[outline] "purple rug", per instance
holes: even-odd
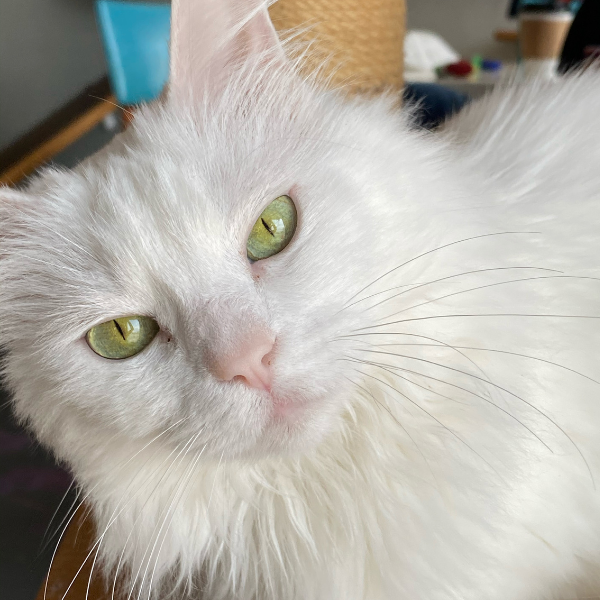
[[[52,517],[71,484],[71,477],[66,471],[57,466],[54,461],[14,420],[7,402],[6,394],[0,388],[0,584],[1,596],[11,600],[33,600],[48,568],[58,536],[48,540],[47,530],[54,533],[74,498],[73,493],[68,494],[49,528]]]

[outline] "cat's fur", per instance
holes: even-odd
[[[348,101],[298,77],[282,57],[247,51],[225,79],[210,74],[212,88],[176,95],[137,112],[133,126],[101,152],[70,172],[47,169],[22,192],[0,190],[0,342],[7,350],[5,378],[13,393],[16,411],[73,471],[98,524],[98,568],[125,576],[125,590],[165,597],[169,591],[202,600],[495,600],[564,599],[600,593],[600,280],[600,110],[600,77],[592,72],[551,84],[535,83],[498,92],[466,110],[442,135],[413,132],[390,100]],[[257,326],[276,333],[273,396],[298,402],[290,413],[273,417],[273,397],[239,383],[216,381],[205,364],[213,348],[227,349]],[[164,330],[146,351],[126,361],[109,361],[94,355],[83,339],[88,328],[110,318],[133,314],[154,315]],[[266,203],[288,192],[299,207],[299,227],[292,242],[281,254],[251,265],[245,255],[247,234]]]

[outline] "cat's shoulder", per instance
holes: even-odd
[[[600,173],[595,166],[600,160],[600,70],[589,69],[549,81],[534,80],[500,85],[491,93],[480,100],[473,102],[447,124],[443,133],[448,142],[469,167],[518,185],[535,182],[536,187],[554,186],[558,183],[592,182],[600,180]]]
[[[463,111],[448,123],[445,131],[459,141],[469,142],[478,134],[488,136],[505,134],[517,136],[518,131],[539,131],[540,135],[545,137],[549,133],[568,133],[562,129],[568,127],[571,133],[575,134],[600,128],[600,112],[597,107],[600,96],[600,69],[589,69],[550,80],[533,79],[525,81],[514,80],[503,85],[496,86],[493,91],[482,98],[469,104]]]

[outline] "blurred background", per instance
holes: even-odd
[[[72,99],[86,87],[93,84],[108,72],[102,44],[96,25],[93,0],[22,0],[18,2],[3,2],[0,11],[0,148],[4,148],[24,134],[50,114]],[[506,17],[507,0],[409,0],[407,10],[408,28],[431,30],[441,35],[461,56],[470,57],[475,53],[507,60],[516,60],[516,44],[498,42],[493,39],[493,31],[512,26]]]
[[[100,148],[126,126],[135,104],[157,94],[156,81],[147,87],[148,67],[133,76],[120,72],[132,51],[127,36],[145,20],[141,13],[130,21],[122,14],[110,22],[116,2],[105,2],[102,10],[93,0],[2,0],[0,4],[0,183],[22,186],[36,169],[47,163],[71,167]],[[389,45],[380,49],[384,69],[374,63],[356,64],[356,94],[393,87],[408,100],[418,100],[422,107],[419,125],[431,129],[472,99],[522,72],[553,78],[561,57],[565,68],[599,52],[600,0],[589,0],[585,3],[536,0],[517,2],[502,0],[406,0],[388,0],[394,19],[387,19],[391,34]],[[58,537],[51,536],[75,498],[69,474],[55,463],[12,418],[7,393],[0,388],[0,597],[10,600],[33,600],[46,573]],[[149,74],[164,77],[168,24],[168,4],[154,3],[159,12],[148,13],[147,27],[155,27],[158,35]],[[289,13],[274,7],[271,13],[274,23],[293,23]],[[593,16],[571,23],[578,10]],[[344,18],[344,1],[337,0],[337,16]],[[103,10],[108,20],[99,27],[97,16]],[[143,42],[150,29],[141,29],[136,34]],[[125,54],[118,46],[125,38]],[[377,31],[373,31],[374,38],[385,38]],[[362,4],[368,12],[369,0]]]

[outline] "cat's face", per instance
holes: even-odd
[[[355,364],[348,360],[349,335],[378,321],[381,311],[356,300],[375,280],[431,243],[429,228],[439,188],[421,158],[428,144],[395,124],[387,102],[345,103],[298,76],[284,57],[262,2],[201,2],[174,4],[170,82],[167,98],[137,112],[133,126],[106,149],[71,172],[46,171],[23,193],[3,191],[0,197],[0,344],[7,348],[6,374],[20,416],[28,418],[42,439],[72,461],[95,437],[139,438],[160,435],[169,443],[203,447],[209,456],[238,457],[309,451],[338,424],[348,406]],[[283,196],[296,213],[295,230],[267,259],[251,261],[253,228],[267,207]],[[106,358],[95,344],[103,339],[101,325],[112,322],[111,336],[123,335],[131,316],[144,318],[154,336],[129,357]],[[69,431],[79,449],[71,451],[62,434]]]
[[[91,429],[103,428],[137,437],[155,435],[172,426],[165,439],[187,440],[198,433],[196,443],[212,455],[238,456],[308,450],[334,427],[346,404],[349,369],[342,342],[335,338],[372,323],[377,311],[364,311],[364,304],[342,310],[351,297],[399,261],[389,245],[394,238],[410,241],[416,207],[398,200],[403,193],[377,165],[390,149],[379,147],[379,134],[355,123],[363,106],[340,113],[329,99],[311,107],[310,98],[290,104],[288,100],[309,92],[284,88],[249,103],[242,91],[229,106],[217,102],[210,111],[184,115],[162,105],[140,111],[133,127],[107,149],[71,173],[47,172],[24,196],[4,203],[2,251],[2,341],[9,349],[8,375],[22,413],[41,429],[47,416],[65,411],[84,420]],[[96,355],[86,340],[87,331],[101,323],[134,314],[153,318],[161,329],[146,349],[127,359],[113,360]],[[253,226],[267,205],[283,194],[293,199],[297,212],[297,226],[289,245],[266,260],[249,261],[246,247]],[[256,361],[268,371],[269,386],[249,385],[243,371],[223,374],[223,368],[264,341],[268,345]],[[398,233],[394,213],[407,215],[408,231]],[[383,109],[371,108],[370,127],[384,121]]]

